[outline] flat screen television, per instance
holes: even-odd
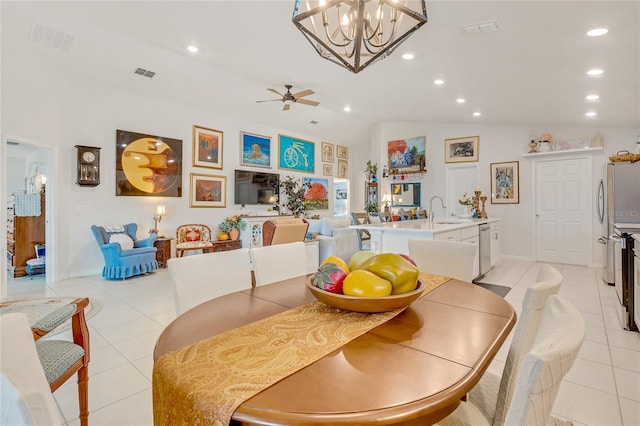
[[[278,204],[279,186],[280,174],[243,170],[235,170],[234,183],[235,204],[243,204],[247,205],[258,204],[267,204],[271,205]]]

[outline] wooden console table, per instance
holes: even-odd
[[[161,237],[163,238],[158,238],[154,241],[154,245],[157,249],[156,254],[156,260],[159,268],[167,268],[167,262],[171,257],[171,241],[174,239],[172,238]]]
[[[240,239],[237,240],[214,241],[212,240],[213,246],[212,252],[218,252],[239,249],[242,247],[242,243]]]

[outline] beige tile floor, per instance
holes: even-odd
[[[152,354],[156,339],[162,330],[175,316],[169,276],[165,269],[149,275],[124,281],[105,281],[99,276],[68,279],[46,286],[42,277],[9,279],[8,300],[60,296],[87,296],[97,301],[102,307],[98,314],[89,320],[91,347],[89,394],[90,422],[91,426],[106,425],[132,426],[153,424],[151,388]],[[562,272],[564,278],[560,294],[574,303],[584,316],[587,326],[586,339],[574,367],[564,379],[552,412],[558,418],[572,420],[575,425],[611,426],[616,425],[640,425],[640,333],[623,331],[616,316],[617,301],[614,288],[603,284],[600,280],[595,269],[565,265],[553,265]],[[482,281],[513,288],[505,297],[519,310],[525,288],[533,282],[540,264],[511,260],[500,263]],[[77,396],[75,380],[70,380],[54,394],[61,412],[69,425],[78,426]],[[507,342],[489,368],[499,373],[506,356]]]

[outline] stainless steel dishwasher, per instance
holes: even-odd
[[[480,278],[487,273],[491,268],[491,228],[489,224],[483,224],[479,226],[479,258]]]

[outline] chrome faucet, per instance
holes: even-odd
[[[432,224],[434,219],[433,202],[434,199],[439,199],[444,210],[446,208],[446,204],[444,200],[439,196],[436,195],[431,197],[429,203],[429,207],[428,224]]]

